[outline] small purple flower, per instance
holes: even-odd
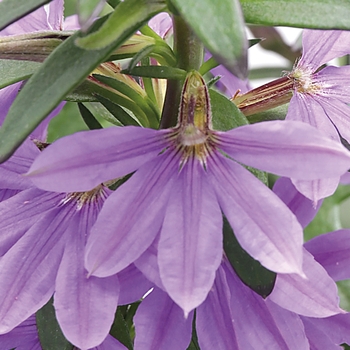
[[[321,66],[334,58],[342,56],[349,53],[350,33],[346,31],[303,30],[303,53],[293,70],[288,76],[294,81],[294,93],[289,106],[286,120],[293,120],[305,122],[322,131],[332,139],[340,141],[339,134],[350,143],[350,108],[347,104],[350,100],[350,90],[349,86],[350,72],[350,66],[336,67],[330,66],[320,69]],[[292,181],[302,193],[315,202],[320,199],[333,194],[339,182],[339,177],[313,181]]]
[[[88,240],[86,251],[86,267],[91,275],[105,277],[117,273],[141,256],[154,240],[158,239],[158,261],[161,279],[167,293],[187,314],[203,302],[214,282],[216,271],[222,259],[222,211],[226,215],[242,247],[251,255],[269,269],[282,273],[302,273],[302,228],[283,202],[246,169],[240,163],[285,176],[309,180],[340,175],[348,169],[350,156],[343,146],[323,136],[304,123],[290,122],[269,122],[244,126],[225,132],[212,131],[211,126],[211,116],[208,92],[205,83],[198,73],[193,72],[188,75],[184,86],[178,124],[175,128],[164,130],[154,130],[135,127],[111,128],[79,133],[59,140],[42,152],[30,169],[29,176],[38,187],[52,191],[85,191],[96,186],[102,182],[135,172],[130,179],[113,193],[106,201]]]

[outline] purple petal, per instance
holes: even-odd
[[[226,262],[225,270],[227,280],[231,294],[231,304],[232,316],[240,349],[272,349],[274,350],[287,349],[309,350],[309,346],[305,336],[302,322],[298,316],[275,305],[270,304],[243,284],[228,265]]]
[[[157,34],[163,38],[167,36],[172,30],[172,21],[171,17],[168,13],[162,12],[153,17],[148,23],[151,29],[153,29]]]
[[[291,100],[288,109],[286,120],[291,121],[301,121],[312,126],[316,128],[333,140],[339,141],[339,136],[322,103],[325,99],[320,96],[307,94],[302,94],[296,93]]]
[[[0,99],[1,103],[0,114],[0,124],[1,126],[4,121],[6,116],[7,115],[11,105],[16,97],[19,90],[21,86],[22,82],[19,82],[1,89],[0,90]]]
[[[66,232],[66,243],[62,259],[57,276],[56,283],[56,290],[54,300],[54,304],[56,311],[56,316],[64,335],[71,343],[80,348],[89,349],[102,343],[108,334],[114,319],[115,312],[117,307],[119,291],[119,284],[117,275],[106,278],[87,277],[87,272],[84,267],[84,249],[86,237],[89,234],[91,215],[96,216],[88,208],[83,207],[70,222]]]
[[[154,285],[136,268],[133,263],[126,268],[119,273],[118,272],[118,276],[120,287],[119,304],[122,305],[130,304],[141,299]]]
[[[305,247],[326,270],[329,275],[336,281],[350,278],[350,230],[344,229],[318,236],[305,243]]]
[[[62,30],[63,25],[62,24],[63,20],[64,0],[52,0],[49,5],[45,7],[47,14],[48,22],[52,29],[55,30]]]
[[[315,207],[320,199],[330,196],[334,193],[338,186],[341,177],[334,177],[336,178],[322,179],[309,181],[297,180],[291,180],[298,191],[311,200]]]
[[[222,210],[229,221],[241,246],[253,257],[261,262],[264,266],[273,271],[284,273],[302,273],[302,250],[303,234],[302,229],[295,217],[279,198],[246,169],[234,162],[218,154],[216,157],[211,158],[212,162],[208,164],[208,171]]]
[[[313,79],[315,83],[321,85],[322,89],[319,93],[326,99],[332,97],[337,99],[345,103],[350,102],[350,89],[348,83],[350,76],[350,66],[345,66],[339,67],[329,66],[314,74]]]
[[[137,259],[151,244],[161,227],[172,184],[176,175],[179,160],[165,153],[144,165],[124,184],[120,187],[107,199],[88,240],[85,259],[86,267],[91,274],[100,277],[105,277],[119,272]]]
[[[42,214],[48,211],[59,202],[63,195],[52,194],[33,188],[31,189],[25,190],[5,201],[0,203],[0,218],[1,216],[0,227],[1,234],[0,237],[0,256],[4,255],[38,220]]]
[[[295,274],[279,274],[277,276],[274,288],[268,299],[286,309],[301,315],[312,317],[326,317],[343,312],[339,307],[339,299],[335,282],[329,276],[321,265],[314,260],[311,254],[304,249],[303,260],[303,270],[307,278],[303,278]]]
[[[10,332],[0,336],[0,350],[7,350],[11,349],[16,348],[16,350],[42,350],[39,339],[35,315],[33,315],[19,325]]]
[[[166,293],[156,287],[142,302],[138,309],[134,319],[136,333],[135,342],[135,349],[150,350],[158,349],[175,350],[185,350],[188,346],[191,339],[193,314],[192,313],[185,319],[182,309],[171,300]]]
[[[0,333],[8,332],[43,306],[50,298],[54,291],[55,279],[62,255],[64,242],[62,237],[68,223],[64,219],[67,213],[58,208],[52,210],[41,217],[18,241],[0,260],[0,300],[2,300],[0,307]]]
[[[160,275],[157,256],[158,250],[159,235],[158,234],[153,242],[148,248],[134,263],[137,268],[145,275],[147,279],[156,285],[159,289],[165,290],[161,280]]]
[[[32,179],[34,184],[43,189],[61,192],[84,191],[90,190],[103,182],[123,176],[136,170],[143,164],[155,157],[163,150],[166,144],[164,133],[168,132],[129,126],[127,127],[112,127],[104,129],[81,132],[60,139],[52,144],[49,148],[45,149],[35,161],[30,169],[28,176]]]
[[[312,68],[314,71],[323,64],[326,63],[335,58],[343,56],[350,53],[349,45],[348,44],[350,40],[350,33],[347,31],[332,30],[334,31],[316,30],[306,30],[303,31],[303,54],[301,59],[298,64],[298,66],[304,66]]]
[[[304,323],[307,336],[313,340],[318,342],[317,336],[321,336],[322,340],[322,334],[327,336],[332,343],[335,344],[350,343],[350,335],[349,331],[350,327],[350,313],[348,313],[325,318],[309,318],[301,317]]]
[[[320,201],[315,209],[310,199],[307,198],[297,191],[295,187],[292,183],[290,179],[286,178],[279,178],[275,183],[273,188],[273,192],[281,199],[296,216],[299,222],[302,226],[304,228],[311,222],[317,213],[321,203]]]
[[[127,348],[112,336],[110,335],[108,335],[106,339],[98,346],[91,349],[89,350],[128,350]]]
[[[216,274],[215,282],[206,299],[196,310],[196,329],[199,343],[201,350],[217,350],[238,349],[237,339],[235,333],[235,323],[232,318],[230,300],[231,295],[223,268],[219,267]]]
[[[63,25],[63,30],[80,30],[79,19],[77,15],[73,15],[65,18]]]
[[[206,173],[197,158],[191,158],[183,168],[172,188],[172,194],[168,203],[158,245],[158,261],[161,279],[164,286],[169,295],[184,311],[186,315],[204,301],[214,281],[216,270],[221,262],[223,246],[222,239],[222,214],[211,186],[205,181]]]
[[[292,121],[272,121],[238,127],[225,133],[220,132],[216,132],[221,139],[220,148],[234,159],[247,165],[282,176],[286,176],[292,178],[306,180],[313,180],[323,178],[329,178],[339,176],[346,172],[350,166],[349,162],[350,154],[341,144],[330,139],[314,128],[304,123]]]

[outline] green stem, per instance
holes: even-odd
[[[177,57],[177,67],[187,71],[198,70],[202,63],[204,51],[203,45],[193,32],[191,28],[187,24],[180,16],[173,15],[174,45],[174,51]],[[172,127],[176,125],[180,101],[182,86],[183,81],[168,80],[168,83],[163,110],[160,126],[161,129]]]

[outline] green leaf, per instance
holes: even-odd
[[[236,238],[230,225],[224,216],[223,234],[224,236],[224,251],[230,263],[242,282],[265,299],[272,291],[275,283],[276,274],[262,266],[259,262],[251,257],[240,245]]]
[[[149,66],[137,66],[129,70],[129,69],[121,71],[121,73],[136,76],[155,78],[162,79],[183,80],[186,76],[187,72],[181,69],[165,66],[157,66],[151,65]]]
[[[108,4],[112,7],[114,8],[118,6],[116,5],[119,5],[121,1],[119,0],[107,0]]]
[[[245,118],[247,118],[251,124],[263,121],[276,120],[284,120],[287,114],[289,103],[288,104],[282,105],[268,110],[251,115]]]
[[[124,318],[121,310],[124,308],[119,306],[115,315],[115,317],[110,333],[113,337],[117,339],[123,344],[130,350],[133,350],[133,346],[132,341],[130,335],[129,327],[126,322]]]
[[[93,114],[89,111],[90,110],[81,103],[78,103],[78,107],[81,115],[85,123],[91,131],[92,130],[97,129],[101,129],[103,128],[101,124],[97,121]]]
[[[347,0],[294,0],[240,0],[246,22],[254,24],[277,26],[288,26],[306,28],[333,29],[350,29],[350,2]]]
[[[324,199],[320,209],[317,214],[313,220],[304,230],[304,234],[305,240],[309,240],[312,238],[321,234],[337,230],[343,228],[341,220],[340,213],[341,206],[346,199],[350,198],[350,186],[343,185],[339,185],[335,193],[331,196]]]
[[[86,31],[88,29],[95,19],[100,13],[104,6],[106,2],[106,0],[78,0],[77,2],[78,14],[79,22],[82,31]]]
[[[21,1],[7,0],[3,0],[0,4],[0,31],[6,27],[17,20],[35,10],[45,4],[49,3],[52,0],[29,0]]]
[[[192,334],[191,341],[187,349],[188,350],[200,350],[200,347],[198,342],[198,338],[196,330],[196,311],[195,309],[192,324]]]
[[[233,73],[237,76],[243,78],[246,76],[247,64],[247,42],[245,35],[244,23],[239,2],[238,0],[222,0],[218,1],[208,0],[171,0],[172,3],[201,40],[206,48],[210,51],[218,62],[224,65]]]
[[[36,62],[25,61],[9,60],[0,60],[0,89],[2,88],[20,81],[28,79],[40,66],[40,63]]]
[[[45,61],[42,65],[27,82],[14,102],[0,131],[0,162],[3,162],[10,157],[13,153],[31,132],[57,105],[65,96],[82,82],[85,78],[98,64],[102,62],[126,39],[134,33],[135,29],[135,25],[130,23],[124,23],[121,35],[110,45],[100,50],[87,50],[80,48],[75,45],[75,40],[79,36],[79,32],[64,41]],[[93,28],[99,27],[103,21],[95,21]],[[126,0],[117,7],[121,7],[129,1]]]
[[[212,116],[213,128],[216,130],[225,131],[244,125],[248,124],[248,121],[241,111],[237,107],[237,106],[226,97],[220,93],[212,89],[209,89],[210,99],[211,104]]]
[[[131,28],[135,31],[148,21],[152,17],[166,8],[164,2],[157,0],[125,0],[117,6],[115,10],[108,19],[98,31],[87,36],[77,40],[77,45],[86,49],[94,50],[103,48],[109,45],[119,38],[123,36],[126,28]]]
[[[36,322],[38,330],[40,342],[43,350],[71,350],[75,347],[67,341],[64,336],[57,321],[54,308],[52,299],[36,313]]]
[[[96,95],[97,98],[104,107],[114,116],[117,121],[119,121],[121,125],[129,125],[140,126],[140,124],[126,112],[123,108],[100,95]],[[111,123],[116,124],[114,121],[108,119]]]

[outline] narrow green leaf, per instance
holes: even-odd
[[[140,126],[140,124],[126,112],[123,108],[100,95],[96,95],[97,98],[104,107],[123,125],[129,125]],[[113,123],[113,121],[109,120],[109,121]]]
[[[81,115],[85,123],[91,131],[92,130],[97,129],[101,129],[103,128],[101,124],[97,121],[93,114],[89,111],[90,110],[81,103],[78,103],[78,107]]]
[[[129,71],[136,67],[136,66],[142,59],[147,57],[151,54],[155,47],[155,45],[149,45],[140,50],[140,51],[133,56],[129,63],[129,65],[127,69],[127,71]],[[127,72],[126,74],[128,74]]]
[[[118,6],[116,5],[119,5],[121,1],[122,0],[107,0],[108,4],[112,7],[114,8]]]
[[[57,105],[66,95],[82,82],[85,78],[97,65],[105,60],[126,39],[133,34],[136,28],[135,23],[129,25],[125,24],[123,33],[110,45],[100,50],[87,50],[80,48],[75,45],[75,40],[79,36],[79,32],[64,41],[45,61],[42,65],[27,82],[14,102],[0,131],[0,162],[5,162],[30,133]],[[96,21],[93,26],[95,29],[99,27],[102,21]],[[118,8],[129,1],[125,0]]]
[[[208,0],[171,0],[171,2],[191,26],[193,30],[202,41],[204,45],[213,55],[219,63],[224,65],[233,73],[239,77],[244,78],[247,70],[247,42],[245,35],[244,23],[243,18],[238,0],[222,0],[218,1]]]
[[[224,216],[223,234],[224,236],[224,250],[229,261],[235,271],[243,283],[260,295],[265,298],[272,292],[275,282],[276,274],[262,266],[258,261],[254,259],[241,247],[234,234],[230,225]]]
[[[212,89],[209,89],[211,105],[213,126],[215,130],[226,131],[235,128],[239,126],[248,124],[248,121],[241,111],[239,110],[235,104],[231,102],[228,98],[223,95]]]
[[[17,20],[33,11],[42,6],[50,2],[52,0],[27,0],[23,1],[5,0],[0,1],[0,31],[6,27]]]
[[[121,73],[136,76],[155,78],[161,79],[182,80],[186,77],[187,72],[181,69],[177,68],[170,67],[164,66],[156,66],[137,66],[131,69],[132,70],[126,69],[128,70],[121,71]]]
[[[196,330],[196,309],[194,312],[194,315],[192,323],[192,334],[191,341],[187,349],[188,350],[200,350],[200,347],[198,342],[198,338]]]
[[[67,341],[64,336],[57,321],[54,308],[52,299],[36,313],[36,322],[38,330],[40,342],[43,350],[71,350],[75,347]]]
[[[135,31],[148,21],[152,17],[166,8],[165,4],[160,0],[125,0],[118,6],[108,19],[98,31],[83,38],[79,38],[77,41],[77,45],[86,49],[94,50],[103,48],[109,45],[123,35],[126,28],[133,28]]]
[[[9,85],[16,83],[16,82],[28,79],[40,66],[40,63],[36,62],[25,61],[9,60],[0,60],[0,89]]]
[[[247,118],[251,124],[263,121],[276,120],[284,120],[287,114],[289,103],[284,105],[283,105],[273,108],[269,110],[250,115]]]
[[[246,22],[256,24],[275,26],[288,26],[306,28],[333,29],[350,29],[350,2],[347,0],[294,0],[240,0]]]
[[[133,346],[128,325],[126,323],[122,313],[120,309],[124,307],[118,307],[115,316],[114,322],[111,329],[110,334],[117,339],[123,344],[130,350],[133,350]]]

